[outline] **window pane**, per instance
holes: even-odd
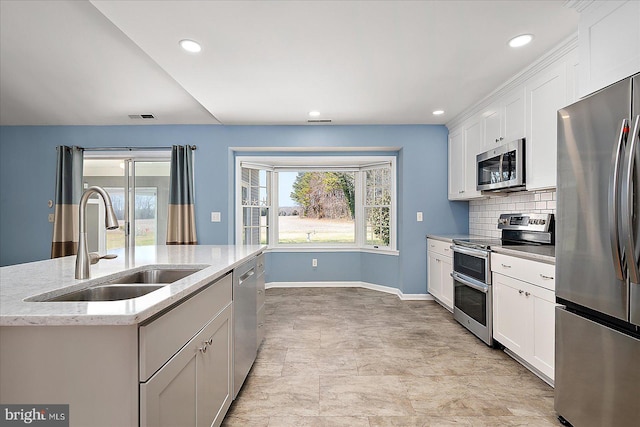
[[[257,170],[246,168],[242,168],[241,176],[242,178],[242,192],[241,196],[242,210],[242,235],[241,240],[243,244],[268,244],[269,225],[268,220],[270,201],[268,186],[271,172],[263,170]]]
[[[366,171],[364,194],[365,196],[364,216],[365,244],[376,246],[389,246],[391,239],[390,233],[391,227],[391,200],[392,190],[391,185],[392,181],[391,176],[391,172],[389,167],[382,167]]]
[[[278,243],[285,244],[303,244],[328,243],[332,244],[349,243],[355,243],[355,223],[354,219],[355,201],[355,174],[351,172],[279,172],[278,177],[279,188],[278,225]]]

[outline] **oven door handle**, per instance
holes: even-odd
[[[489,253],[490,252],[483,250],[468,248],[454,245],[449,247],[454,251],[455,252],[456,252],[476,257],[485,258],[485,259],[489,257]]]
[[[464,278],[456,272],[449,273],[453,279],[460,282],[461,283],[466,286],[468,286],[474,289],[484,293],[488,293],[490,289],[488,285],[485,285],[477,284],[468,280]]]

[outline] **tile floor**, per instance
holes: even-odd
[[[401,301],[396,296],[359,288],[289,288],[266,290],[266,337],[259,351],[257,359],[238,397],[229,410],[223,426],[264,427],[313,427],[446,426],[453,425],[476,426],[559,426],[553,408],[553,389],[501,351],[489,348],[454,321],[451,314],[433,301]]]

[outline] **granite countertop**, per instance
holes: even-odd
[[[103,260],[91,267],[91,278],[80,280],[74,278],[76,257],[72,256],[4,267],[0,268],[0,326],[39,325],[131,325],[140,323],[227,273],[247,259],[263,251],[265,246],[215,246],[199,245],[179,246],[141,246],[129,251],[110,251],[118,254],[118,258],[111,260]],[[118,275],[124,275],[144,268],[150,265],[161,265],[168,268],[198,267],[202,270],[148,294],[134,299],[115,301],[87,302],[46,302],[24,301],[36,297],[45,299],[98,284]]]
[[[494,245],[490,247],[492,251],[501,254],[514,256],[555,265],[555,245],[529,245],[507,246]]]

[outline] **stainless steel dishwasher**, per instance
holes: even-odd
[[[256,257],[233,270],[233,301],[234,367],[234,400],[242,386],[257,355],[257,313],[256,309],[257,299],[257,268]]]

